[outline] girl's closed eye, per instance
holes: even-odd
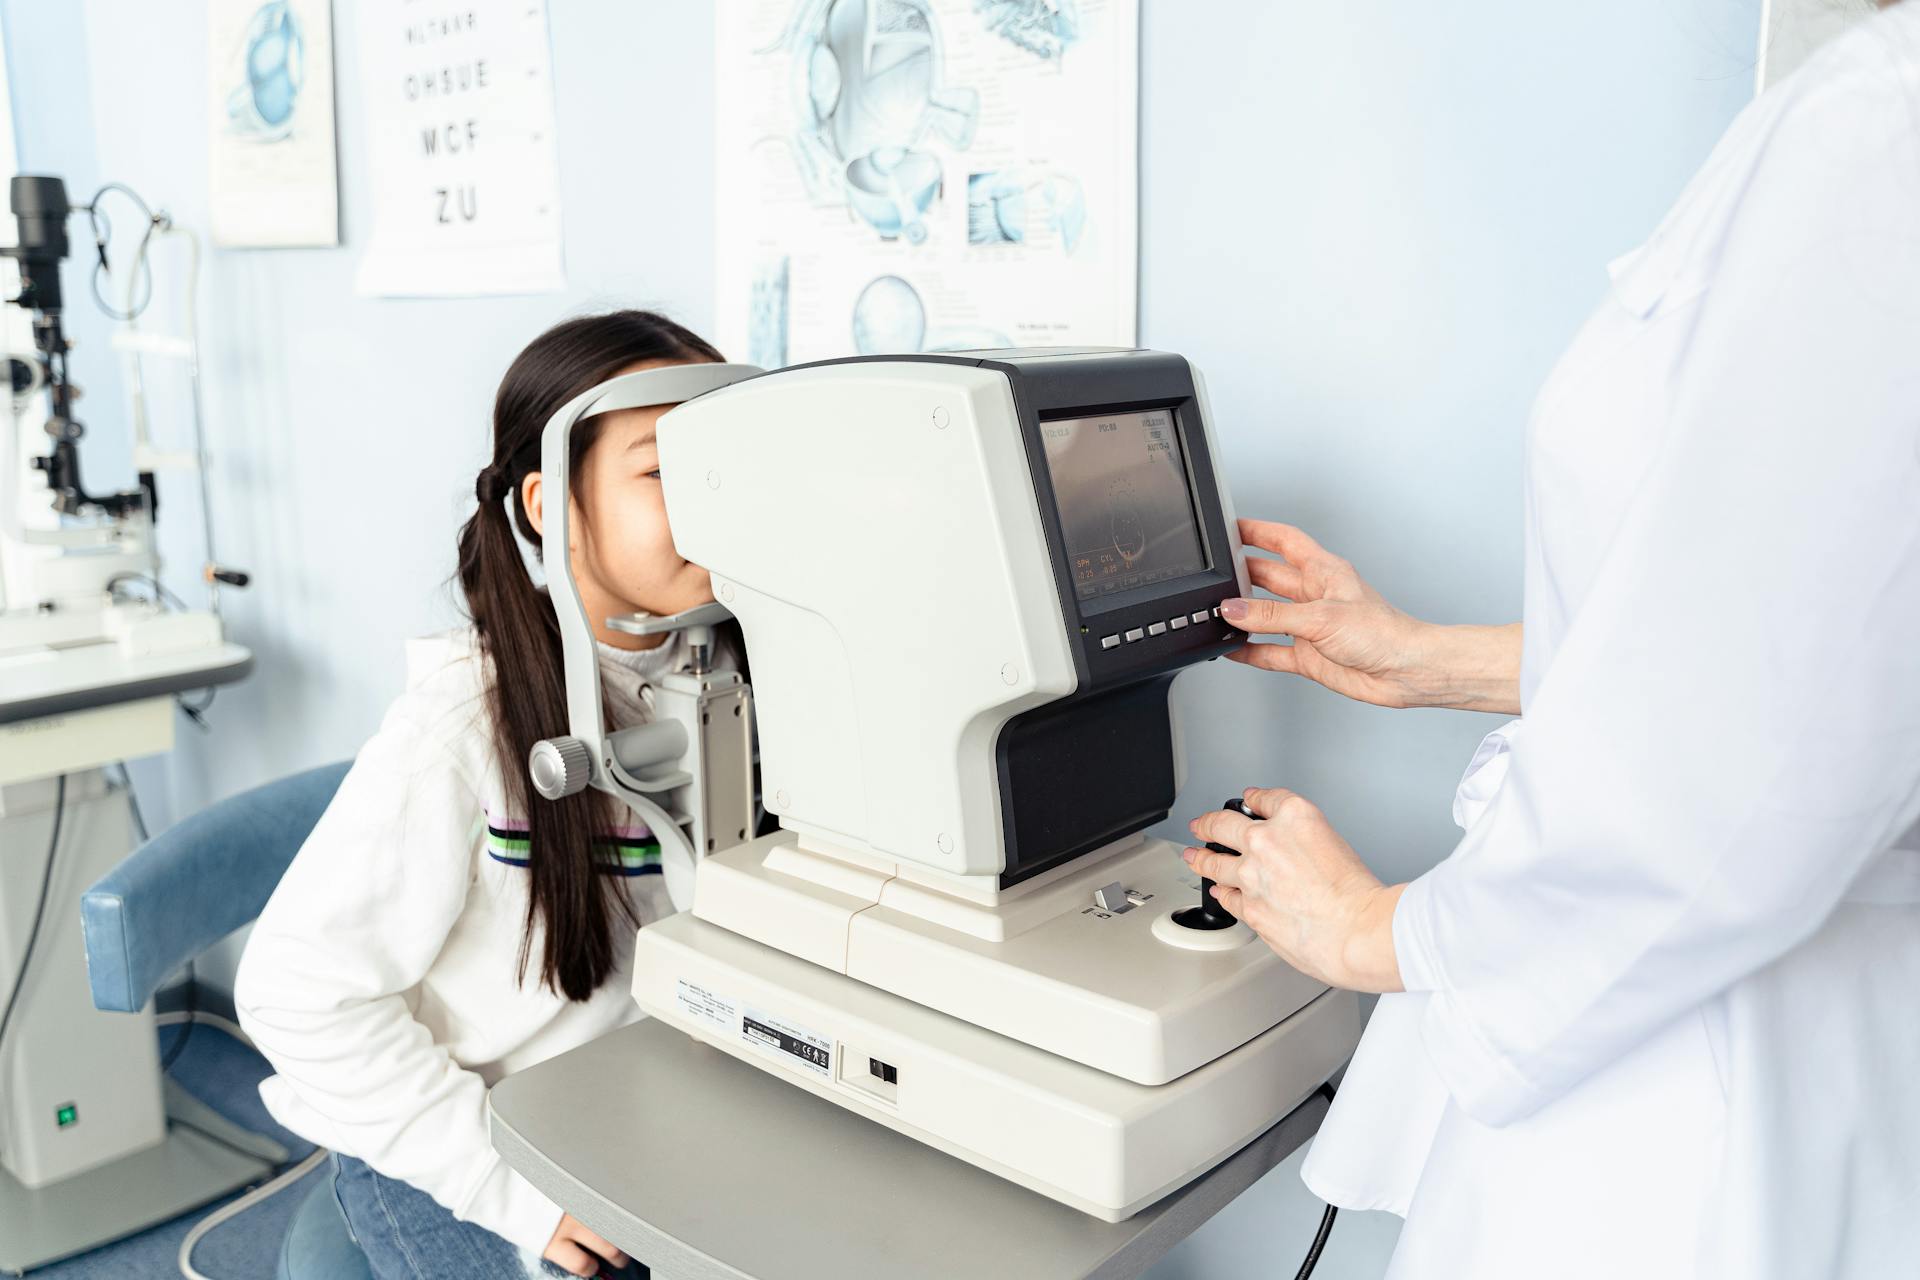
[[[661,476],[659,453],[653,429],[649,428],[646,432],[631,442],[625,451],[628,463],[635,469],[633,473],[638,479],[658,481]]]

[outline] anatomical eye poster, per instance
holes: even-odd
[[[1039,345],[1131,345],[1136,341],[1138,0],[733,0],[718,6],[717,205],[718,333],[727,356],[770,367],[835,356]]]
[[[385,296],[456,296],[545,292],[564,287],[551,53],[545,0],[378,0],[357,6],[373,213],[371,231],[355,284],[361,294]]]
[[[207,7],[210,228],[215,245],[232,248],[333,246],[339,243],[331,14],[328,0],[211,0]]]

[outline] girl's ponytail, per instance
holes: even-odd
[[[539,468],[541,434],[549,417],[574,396],[638,363],[667,360],[720,360],[720,353],[692,333],[651,312],[623,311],[565,322],[537,338],[509,367],[495,400],[493,457],[474,482],[478,508],[458,535],[459,579],[488,664],[487,701],[507,805],[528,820],[530,894],[520,960],[523,981],[539,933],[541,982],[572,1000],[586,1000],[605,982],[615,963],[614,928],[638,926],[621,878],[605,874],[597,842],[609,825],[611,802],[593,789],[553,802],[532,793],[525,764],[536,741],[568,732],[562,651],[554,611],[546,593],[530,578],[515,531],[537,548],[540,541],[522,505],[525,477]],[[573,431],[570,465],[575,471],[597,434],[591,418]]]

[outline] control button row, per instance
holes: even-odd
[[[1178,631],[1195,624],[1202,624],[1219,616],[1219,609],[1216,605],[1210,610],[1195,611],[1188,615],[1175,617],[1165,622],[1153,622],[1142,628],[1131,628],[1122,633],[1111,634],[1101,638],[1100,646],[1103,651],[1117,649],[1123,642],[1130,643],[1138,642],[1148,636],[1162,636],[1170,631]]]

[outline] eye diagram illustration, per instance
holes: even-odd
[[[1131,569],[1136,561],[1145,553],[1148,543],[1146,528],[1139,511],[1137,497],[1131,482],[1124,480],[1114,480],[1109,485],[1107,493],[1110,526],[1114,548],[1119,553],[1126,568]]]
[[[811,199],[820,204],[844,203],[883,239],[923,243],[928,234],[925,215],[942,188],[942,164],[925,146],[936,137],[958,151],[971,145],[979,112],[978,91],[945,84],[945,58],[937,20],[928,0],[799,0],[780,41],[763,51],[790,50],[796,132],[792,139],[796,164]]]
[[[925,306],[916,290],[899,276],[887,275],[876,278],[863,289],[855,304],[853,319],[853,334],[856,350],[863,354],[919,352],[926,336],[927,320]]]
[[[1061,58],[1068,47],[1079,38],[1080,22],[1077,0],[975,0],[974,8],[985,28],[1044,60],[1052,61]]]
[[[1011,170],[971,174],[968,183],[968,243],[978,245],[1025,242],[1032,226],[1051,226],[1059,235],[1064,250],[1071,255],[1077,248],[1088,217],[1081,182],[1067,174]]]
[[[996,349],[1014,345],[1004,333],[979,326],[948,326],[937,329],[930,328],[928,308],[915,286],[897,275],[883,275],[866,284],[856,300],[852,318],[852,334],[856,350],[863,355]]]
[[[752,363],[768,369],[783,367],[787,362],[787,345],[790,287],[790,258],[781,256],[757,264],[751,287],[749,337],[749,358]]]
[[[271,0],[254,11],[242,40],[237,77],[240,82],[230,91],[227,104],[229,124],[233,131],[263,143],[285,139],[292,131],[300,94],[305,82],[305,47],[302,27],[286,0]]]

